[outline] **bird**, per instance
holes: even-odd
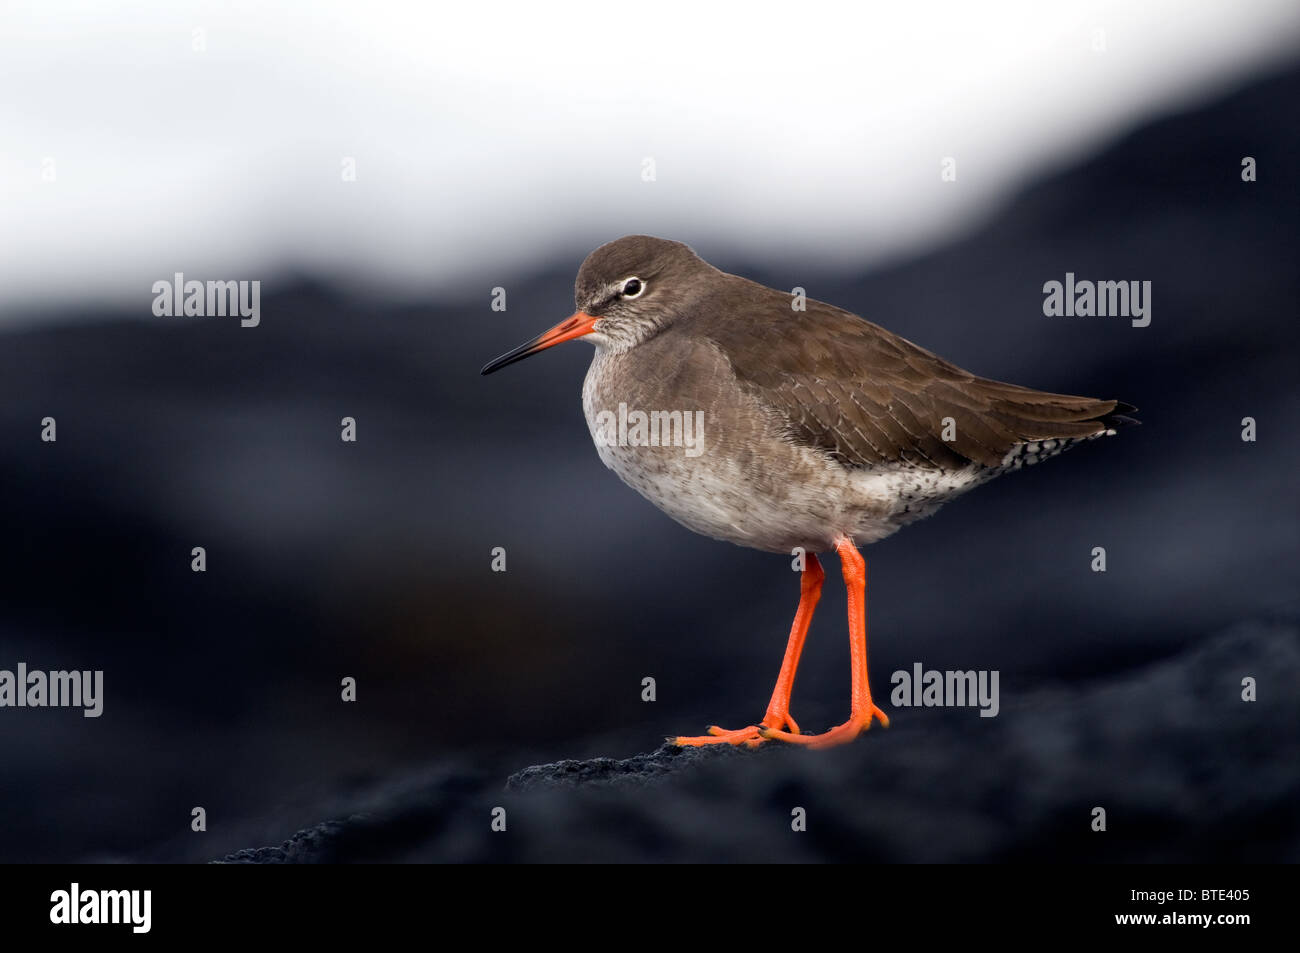
[[[762,718],[740,729],[709,726],[705,735],[670,737],[677,746],[789,744],[825,748],[849,742],[889,717],[871,696],[867,654],[866,563],[860,551],[982,483],[1134,423],[1135,406],[1120,401],[1056,394],[982,378],[847,310],[719,270],[682,242],[632,234],[602,245],[585,258],[575,279],[575,314],[483,366],[484,376],[564,342],[581,338],[596,347],[582,390],[584,415],[600,458],[624,482],[682,525],[702,535],[771,553],[791,554],[800,573],[800,598],[772,696]],[[837,553],[847,594],[850,647],[850,711],[846,721],[824,732],[804,733],[791,713],[791,697],[802,650],[826,577],[817,554]]]

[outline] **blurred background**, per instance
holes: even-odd
[[[718,267],[851,309],[986,377],[1138,404],[1144,426],[987,486],[868,551],[873,672],[879,694],[896,668],[998,668],[1004,697],[1118,675],[1184,651],[1238,621],[1296,611],[1298,193],[1296,186],[1300,8],[1260,3],[956,3],[855,10],[836,4],[698,4],[427,7],[415,4],[14,3],[0,11],[0,576],[0,668],[104,669],[104,716],[86,720],[78,710],[0,709],[0,861],[210,857],[297,830],[320,798],[435,763],[511,772],[537,760],[644,752],[668,734],[751,723],[764,709],[799,593],[789,561],[692,536],[601,467],[581,415],[580,386],[591,351],[577,342],[483,380],[481,364],[572,312],[572,280],[586,252],[624,233],[684,240]],[[801,669],[793,712],[807,729],[842,721],[848,686],[842,588],[834,570]],[[1043,284],[1071,271],[1080,278],[1152,281],[1152,322],[1043,316]],[[261,320],[154,316],[152,284],[179,272],[198,280],[261,280]],[[188,824],[193,805],[206,807],[210,829],[197,849]],[[340,701],[340,679],[357,678],[358,702]],[[207,572],[190,571],[191,547],[207,548]],[[58,420],[57,443],[40,441],[41,418]],[[1108,572],[1091,572],[1092,547],[1107,548]],[[340,441],[342,417],[357,419],[357,442]],[[641,702],[643,677],[657,679],[658,701]],[[1240,440],[1245,416],[1257,419],[1258,441]],[[496,546],[506,548],[508,572],[490,571]],[[507,289],[507,311],[491,310],[493,287]]]

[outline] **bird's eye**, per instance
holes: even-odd
[[[627,298],[635,298],[640,296],[643,292],[646,284],[639,278],[633,277],[627,279],[623,284],[621,290],[622,297]]]

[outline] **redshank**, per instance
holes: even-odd
[[[981,378],[850,312],[719,271],[680,242],[630,235],[600,247],[584,260],[575,283],[576,314],[483,367],[485,375],[564,341],[582,337],[596,346],[583,389],[583,408],[601,459],[622,480],[674,519],[697,533],[770,552],[803,556],[801,596],[775,688],[762,720],[738,730],[710,727],[707,735],[672,739],[677,745],[758,744],[771,740],[821,747],[847,742],[888,716],[872,700],[868,678],[865,562],[858,549],[934,512],[946,501],[998,475],[1045,459],[1083,441],[1115,433],[1135,408],[1119,401],[1060,395]],[[848,596],[852,696],[848,721],[823,733],[803,734],[789,710],[800,655],[825,577],[816,553],[837,551]]]

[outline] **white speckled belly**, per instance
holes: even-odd
[[[794,445],[768,411],[738,389],[714,389],[711,395],[683,393],[678,379],[664,383],[661,376],[629,364],[627,354],[610,355],[598,350],[583,386],[584,412],[601,460],[627,484],[682,525],[703,535],[766,551],[787,553],[797,546],[816,553],[832,548],[835,539],[846,534],[862,545],[882,539],[908,523],[934,512],[943,502],[993,475],[977,467],[955,472],[911,468],[847,469],[820,451]],[[682,445],[638,446],[609,439],[609,422],[618,415],[620,402],[625,410],[703,412],[703,442],[692,454]],[[718,355],[716,373],[730,375],[724,358]]]

